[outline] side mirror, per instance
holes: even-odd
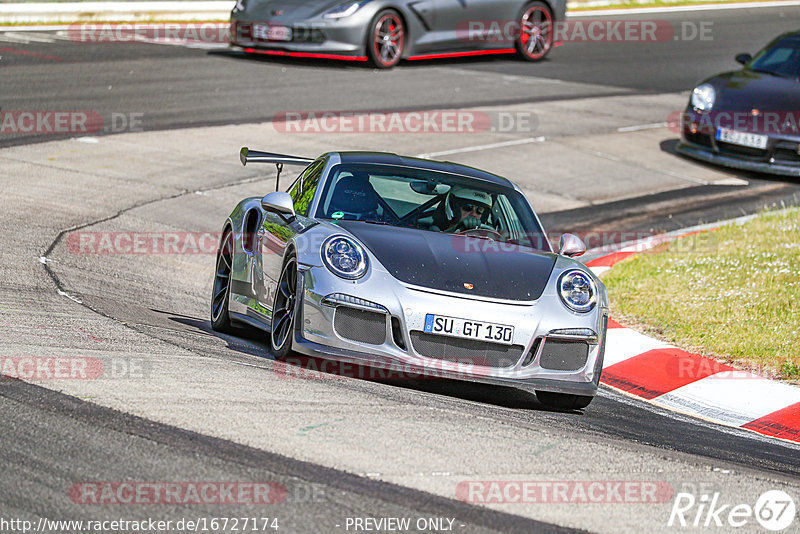
[[[578,237],[570,233],[566,233],[561,236],[559,246],[559,254],[569,257],[574,257],[582,255],[586,252],[586,247],[583,241]]]
[[[279,214],[285,218],[290,219],[295,217],[295,213],[291,196],[287,192],[275,191],[264,196],[261,202],[262,207],[265,211]]]
[[[736,62],[741,63],[739,64],[745,65],[751,61],[752,59],[752,55],[748,53],[742,53],[735,56],[735,58]]]

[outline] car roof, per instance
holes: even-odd
[[[385,152],[353,151],[345,151],[343,152],[332,152],[325,155],[337,154],[343,163],[359,163],[391,165],[449,173],[477,179],[506,187],[515,188],[514,184],[509,179],[475,168],[451,162],[430,160],[426,159],[406,156]]]
[[[784,40],[782,39],[800,40],[800,30],[793,30],[782,34],[777,37],[776,37],[775,41]]]

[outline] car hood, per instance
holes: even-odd
[[[748,111],[755,109],[769,111],[800,112],[800,82],[767,74],[754,72],[747,70],[742,70],[728,75],[722,86],[715,109],[719,111]]]
[[[338,221],[338,225],[359,240],[394,277],[407,284],[468,295],[518,301],[531,301],[539,298],[550,278],[557,255],[552,253],[537,252],[526,248],[462,235],[370,224],[356,221]]]
[[[246,14],[247,19],[253,21],[295,22],[304,20],[308,18],[314,17],[334,7],[343,3],[342,0],[270,0],[253,2],[247,5]]]

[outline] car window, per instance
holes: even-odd
[[[396,226],[409,227],[430,231],[458,233],[469,230],[496,241],[510,242],[542,250],[548,250],[544,234],[524,196],[510,187],[463,176],[430,170],[378,164],[340,164],[332,168],[321,195],[316,217],[331,220],[352,220]],[[459,223],[468,216],[473,218],[474,224],[468,228],[460,227]]]
[[[771,73],[780,76],[792,78],[796,78],[800,77],[800,40],[795,38],[790,38],[782,40],[758,54],[749,67],[755,71]]]
[[[316,191],[321,176],[324,169],[324,161],[320,160],[312,164],[302,173],[291,187],[289,193],[292,199],[295,212],[300,215],[307,216],[311,202]]]

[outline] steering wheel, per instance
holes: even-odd
[[[455,229],[455,233],[479,237],[485,237],[494,240],[502,240],[502,234],[492,227],[486,224],[482,224],[476,217],[468,216],[458,223]]]

